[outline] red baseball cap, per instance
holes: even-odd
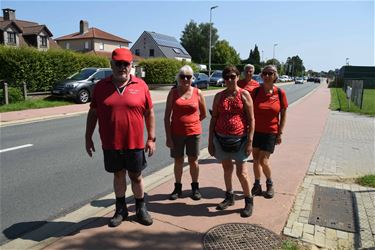
[[[132,54],[130,50],[126,48],[116,48],[112,53],[112,60],[117,61],[121,61],[130,62],[128,63],[132,62],[133,58]]]

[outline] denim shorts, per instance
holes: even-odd
[[[139,149],[117,150],[107,150],[103,149],[105,170],[108,172],[113,173],[120,171],[124,169],[129,171],[138,173],[139,172],[146,168],[147,164],[144,149]]]
[[[192,157],[196,157],[198,156],[200,151],[199,147],[200,135],[181,136],[173,135],[172,134],[173,145],[174,145],[173,149],[170,149],[170,154],[172,158],[176,158],[183,157],[185,148],[186,148],[186,155]]]
[[[231,153],[233,152],[225,152],[222,148],[219,142],[216,137],[215,135],[213,138],[214,149],[215,147],[214,157],[221,162],[221,161],[226,160],[234,160],[237,162],[246,162],[249,156],[247,155],[246,154],[246,148],[247,140],[243,142],[241,146],[239,151],[237,152]]]

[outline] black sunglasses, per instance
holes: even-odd
[[[192,75],[186,75],[180,74],[179,77],[180,79],[185,80],[190,80],[192,77]]]
[[[265,76],[273,76],[274,74],[274,72],[263,72],[262,74]]]
[[[120,67],[118,68],[125,66],[123,67],[127,67],[131,64],[129,62],[121,61],[115,61],[115,63],[116,67]]]
[[[229,79],[233,80],[238,76],[236,75],[227,75],[223,77],[225,80],[229,80]]]

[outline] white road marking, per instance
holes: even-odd
[[[33,144],[24,144],[26,145],[22,145],[20,146],[14,147],[3,149],[0,150],[0,154],[1,153],[5,152],[19,149],[33,146]]]

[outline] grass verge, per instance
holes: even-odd
[[[375,188],[375,175],[366,175],[364,176],[363,176],[359,178],[357,178],[356,183],[362,186],[372,187]]]
[[[73,104],[74,103],[65,100],[53,98],[51,97],[44,97],[46,98],[36,99],[31,99],[24,101],[13,103],[6,105],[1,105],[0,108],[0,113],[4,112],[17,111],[29,109],[35,109],[60,106],[69,105]]]
[[[351,100],[350,103],[350,108],[349,110],[348,100],[344,91],[340,88],[330,88],[331,96],[330,110],[338,110],[347,112],[351,112],[361,114],[373,116],[375,116],[375,89],[365,89],[363,95],[363,104],[362,109],[361,109],[355,105]]]

